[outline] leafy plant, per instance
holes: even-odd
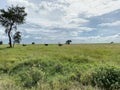
[[[93,74],[92,72],[91,84],[94,86],[97,86],[101,88],[104,88],[106,90],[116,90],[120,89],[120,69],[115,67],[111,67],[109,66],[107,67],[101,67],[97,69],[96,70]]]
[[[32,68],[29,70],[21,72],[17,75],[20,79],[19,81],[23,84],[21,85],[28,88],[34,87],[33,86],[37,85],[37,83],[41,80],[43,80],[44,74],[44,72],[38,69],[33,67],[34,68]]]

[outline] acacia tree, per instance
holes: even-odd
[[[17,30],[17,25],[23,24],[25,21],[25,16],[27,16],[27,13],[25,11],[25,7],[13,6],[9,7],[8,6],[7,10],[3,9],[0,10],[0,22],[3,27],[5,27],[5,31],[8,36],[9,40],[9,44],[12,49],[12,32],[13,30]]]
[[[72,41],[73,40],[68,40],[67,39],[66,44],[70,44]]]
[[[13,48],[15,44],[16,43],[20,44],[21,38],[21,32],[18,31],[14,34],[13,39]]]

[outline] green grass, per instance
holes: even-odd
[[[75,44],[73,45],[62,45],[64,46],[52,45],[47,46],[41,45],[28,45],[23,47],[22,45],[16,45],[15,48],[7,48],[6,49],[7,45],[1,45],[0,48],[0,90],[50,90],[99,90],[104,89],[100,87],[96,87],[100,85],[93,86],[91,83],[91,76],[94,72],[98,72],[96,70],[102,67],[113,67],[119,69],[120,65],[120,44]],[[120,81],[118,81],[119,85]]]

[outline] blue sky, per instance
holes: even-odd
[[[34,42],[39,43],[59,43],[57,42],[64,43],[66,40],[71,39],[73,44],[74,43],[108,43],[112,41],[119,43],[120,43],[120,0],[0,0],[0,8],[6,8],[9,6],[14,5],[25,6],[26,8],[26,13],[27,11],[28,15],[26,18],[26,23],[23,25],[18,26],[18,30],[22,32],[22,43],[30,43],[34,41]],[[7,35],[4,32],[4,28],[0,25],[0,40],[3,40],[6,44],[8,41]]]

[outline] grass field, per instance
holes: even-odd
[[[23,47],[22,45],[16,45],[15,48],[7,48],[6,49],[7,45],[1,45],[0,48],[0,90],[120,90],[120,44],[78,44],[80,45],[74,44],[76,45],[62,45],[64,46],[52,45],[47,46],[41,45],[28,45]]]

